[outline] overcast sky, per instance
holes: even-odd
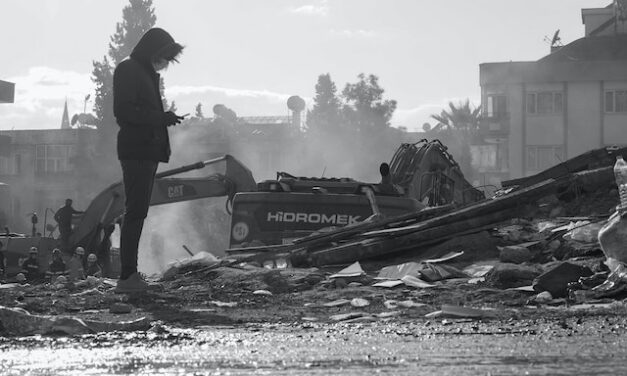
[[[286,98],[297,94],[311,103],[318,75],[329,72],[340,92],[347,82],[355,82],[359,73],[378,75],[386,98],[399,101],[392,125],[420,129],[431,113],[438,113],[448,102],[469,99],[478,106],[480,97],[479,64],[485,62],[537,60],[549,52],[549,44],[545,39],[559,29],[564,45],[584,35],[580,9],[607,6],[609,0],[278,0],[154,0],[157,25],[167,30],[186,48],[180,64],[171,66],[164,74],[167,99],[176,101],[180,113],[192,112],[199,101],[209,117],[214,104],[223,103],[241,116],[287,115]],[[128,0],[2,0],[0,31],[4,49],[0,57],[0,78],[17,83],[15,104],[0,104],[0,129],[60,128],[64,101],[67,97],[70,116],[83,110],[83,98],[88,94],[94,95],[94,85],[91,81],[92,61],[101,59]],[[89,113],[93,105],[91,100],[86,106]]]

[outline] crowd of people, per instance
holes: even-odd
[[[22,258],[18,260],[19,270],[15,277],[16,282],[35,284],[49,282],[55,282],[59,276],[64,276],[68,281],[75,282],[91,277],[99,278],[103,276],[102,268],[99,263],[96,254],[92,253],[86,255],[85,249],[80,246],[76,248],[71,256],[64,258],[59,248],[55,248],[51,253],[51,258],[46,269],[42,267],[37,247],[31,247],[29,251],[28,257]],[[0,280],[4,280],[6,276],[6,260],[0,251]]]

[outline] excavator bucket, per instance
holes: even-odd
[[[424,139],[414,144],[402,144],[394,155],[390,163],[390,172],[393,183],[403,188],[406,197],[410,197],[430,206],[440,206],[454,203],[459,204],[465,204],[482,200],[486,197],[482,192],[473,187],[465,178],[458,164],[447,151],[445,146],[438,140],[428,141]]]

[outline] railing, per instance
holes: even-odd
[[[510,121],[508,113],[503,113],[499,114],[494,114],[494,116],[484,116],[480,119],[479,126],[479,132],[490,135],[498,135],[509,134],[510,130]]]

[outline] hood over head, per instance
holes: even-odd
[[[163,58],[169,61],[177,61],[177,58],[183,50],[183,46],[175,42],[171,35],[161,28],[150,28],[142,37],[133,50],[130,56],[144,64],[149,64],[159,58]]]

